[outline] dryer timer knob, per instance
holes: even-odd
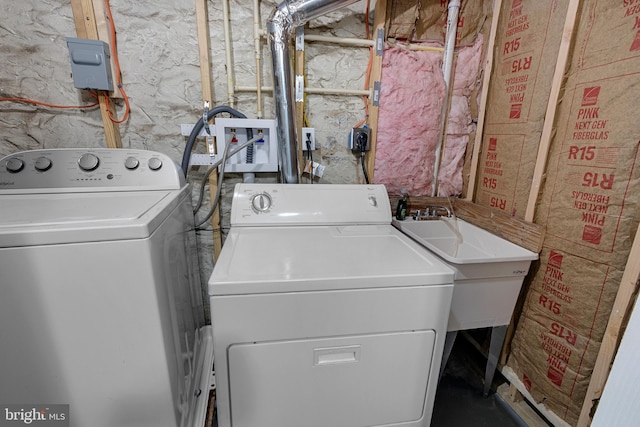
[[[266,212],[270,209],[272,204],[272,200],[270,195],[266,193],[260,193],[253,196],[251,200],[251,204],[253,209],[258,213],[262,213]]]

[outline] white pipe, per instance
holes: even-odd
[[[444,52],[444,48],[429,46],[423,46],[415,44],[410,44],[402,46],[410,50],[417,51],[425,51],[440,52]]]
[[[230,26],[230,13],[229,0],[222,0],[223,8],[223,23],[225,44],[226,64],[228,91],[228,105],[232,108],[234,105],[234,77],[233,70],[234,68],[232,60],[232,48]]]
[[[305,34],[305,41],[309,41],[322,42],[345,45],[367,47],[371,47],[375,46],[375,41],[373,40],[353,38],[346,38],[326,36],[316,35],[311,35]]]
[[[367,39],[351,38],[330,36],[326,36],[309,34],[305,34],[305,41],[323,42],[337,44],[357,46],[366,47],[375,47],[376,41],[374,40]],[[265,29],[261,28],[259,31],[261,37],[267,37],[268,35]],[[443,48],[437,48],[441,51],[443,51]]]
[[[262,98],[261,89],[262,85],[261,80],[261,33],[262,31],[260,23],[260,11],[259,0],[254,0],[253,5],[254,11],[253,15],[254,21],[254,46],[255,50],[256,72],[257,110],[257,118],[262,119],[262,107],[261,96]]]
[[[371,90],[343,89],[323,88],[319,88],[308,87],[304,88],[304,93],[315,94],[341,95],[369,96],[372,96]]]
[[[253,86],[235,86],[235,91],[238,92],[257,92],[257,87]],[[273,92],[273,87],[271,86],[261,86],[260,91],[263,92]]]
[[[431,193],[432,197],[436,197],[438,188],[438,177],[444,140],[444,136],[446,132],[445,126],[449,108],[449,97],[453,71],[453,56],[457,32],[458,15],[461,4],[461,0],[450,0],[448,6],[448,13],[443,60],[443,72],[445,84],[445,97],[441,117],[439,138],[435,153],[434,172],[432,183]]]
[[[371,90],[344,89],[322,88],[305,87],[303,92],[310,94],[318,94],[360,96],[371,96]],[[238,92],[256,92],[258,89],[254,86],[236,86],[235,89]],[[261,91],[269,92],[273,92],[273,87],[269,86],[262,86]]]

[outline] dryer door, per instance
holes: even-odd
[[[260,426],[265,427],[322,427],[395,425],[419,420],[423,417],[428,380],[436,334],[431,329],[398,333],[287,341],[238,344],[229,347],[229,371],[231,399],[231,420],[234,427]]]

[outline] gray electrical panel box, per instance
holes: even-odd
[[[81,89],[93,89],[111,91],[113,90],[113,82],[111,73],[110,58],[110,53],[108,44],[99,40],[95,40],[72,38],[66,38],[69,51],[72,73],[75,87]]]

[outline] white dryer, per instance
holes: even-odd
[[[219,427],[288,427],[429,426],[453,288],[453,270],[391,226],[391,211],[386,189],[381,185],[322,185],[240,184],[235,187],[231,216],[231,228],[209,282],[216,374]]]
[[[177,165],[165,155],[144,150],[58,149],[17,153],[0,160],[0,403],[20,405],[27,410],[50,404],[69,404],[69,425],[81,427],[148,426],[203,426],[211,380],[212,350],[210,330],[203,326],[204,319],[189,190]]]

